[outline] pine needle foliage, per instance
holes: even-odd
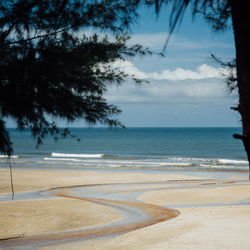
[[[138,84],[142,81],[112,66],[112,62],[119,60],[125,60],[130,57],[152,53],[147,49],[143,49],[140,45],[127,46],[128,37],[125,32],[131,22],[135,20],[137,16],[135,9],[138,7],[139,1],[112,1],[103,0],[96,1],[84,0],[6,0],[0,2],[0,151],[5,154],[10,155],[13,150],[11,141],[4,122],[7,118],[15,121],[19,129],[30,128],[32,134],[37,140],[37,145],[41,144],[45,136],[49,134],[56,138],[60,136],[64,137],[70,134],[68,129],[62,130],[58,128],[55,122],[50,122],[55,118],[60,118],[72,122],[76,120],[84,120],[90,124],[102,124],[106,126],[119,127],[123,126],[115,117],[122,111],[112,104],[108,104],[104,96],[110,84],[120,84],[129,78]],[[110,39],[102,33],[112,34]]]

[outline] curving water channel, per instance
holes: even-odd
[[[209,180],[199,180],[182,181],[178,180],[173,181],[140,183],[110,184],[88,185],[65,187],[61,187],[40,191],[23,193],[16,195],[15,199],[25,200],[46,199],[50,198],[53,199],[60,197],[67,199],[75,199],[94,203],[113,208],[122,215],[122,220],[104,225],[85,228],[58,233],[19,237],[8,239],[2,239],[0,242],[0,249],[37,249],[44,246],[50,246],[67,243],[75,241],[85,241],[93,238],[96,239],[106,237],[114,237],[120,234],[135,230],[161,222],[171,219],[179,215],[178,211],[174,209],[170,209],[166,207],[142,202],[137,199],[140,195],[147,191],[167,189],[179,189],[194,188],[198,185],[202,188],[209,188],[214,184]],[[237,183],[216,183],[216,186],[223,185],[237,185]],[[10,198],[6,196],[0,199],[0,202]]]

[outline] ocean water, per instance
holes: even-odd
[[[190,169],[197,170],[226,170],[248,170],[248,164],[244,150],[240,141],[232,138],[232,133],[240,133],[240,128],[138,128],[116,129],[94,128],[72,128],[70,132],[80,139],[79,143],[76,139],[70,137],[56,141],[49,137],[44,140],[44,144],[37,148],[35,146],[35,141],[31,136],[28,130],[21,132],[15,129],[9,129],[10,134],[14,143],[14,148],[15,152],[11,160],[13,166],[23,168],[41,168],[89,170],[92,169],[123,169],[166,170]],[[0,168],[8,167],[8,160],[5,155],[0,155]]]

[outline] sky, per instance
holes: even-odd
[[[211,57],[212,53],[226,61],[235,57],[233,34],[232,29],[222,33],[214,33],[209,25],[200,17],[196,17],[193,22],[190,12],[188,10],[182,22],[176,29],[172,35],[166,50],[164,58],[158,55],[148,56],[137,58],[123,62],[117,62],[115,66],[119,66],[126,72],[142,79],[148,80],[151,83],[138,86],[130,82],[126,82],[121,87],[114,86],[110,88],[106,96],[109,102],[118,106],[123,111],[119,118],[125,126],[130,127],[229,127],[240,126],[240,116],[229,108],[237,104],[237,94],[230,95],[228,91],[222,75],[223,70]],[[152,10],[143,10],[138,23],[133,25],[130,32],[131,39],[130,44],[141,44],[149,48],[155,52],[161,52],[168,35],[169,28],[167,15],[162,11],[158,20]]]
[[[229,93],[222,75],[223,69],[211,59],[211,53],[226,61],[235,57],[233,33],[230,29],[225,32],[218,33],[214,33],[211,29],[210,25],[204,21],[202,17],[196,17],[193,22],[191,13],[188,9],[181,23],[175,30],[164,53],[164,57],[157,55],[148,56],[131,59],[121,62],[116,62],[116,66],[120,66],[122,70],[139,78],[150,81],[139,86],[129,81],[125,82],[122,86],[111,86],[105,96],[110,104],[118,106],[123,112],[117,118],[127,127],[231,127],[240,126],[240,117],[237,112],[231,110],[230,107],[237,105],[237,95]],[[157,19],[153,8],[141,10],[138,22],[132,25],[129,34],[131,37],[129,44],[141,44],[146,47],[157,53],[162,52],[169,30],[167,13],[163,9]],[[69,124],[61,121],[57,121],[59,126],[82,127],[88,126],[82,121]],[[7,126],[16,126],[10,121],[8,121]]]

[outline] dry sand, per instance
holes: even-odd
[[[97,239],[89,239],[83,242],[70,242],[62,244],[53,245],[53,249],[105,249],[109,250],[116,249],[214,249],[249,249],[250,241],[250,185],[247,181],[247,173],[243,181],[238,179],[227,181],[210,180],[184,175],[155,174],[106,172],[90,172],[35,170],[14,170],[14,179],[16,192],[39,190],[44,190],[56,187],[110,183],[136,183],[151,182],[137,197],[138,201],[161,208],[170,206],[177,209],[180,213],[177,217],[135,230],[113,237]],[[0,202],[0,238],[14,237],[20,235],[35,235],[47,233],[63,232],[74,229],[87,228],[98,225],[105,225],[122,220],[123,214],[118,212],[114,207],[85,200],[79,200],[60,197],[50,199]],[[0,196],[10,192],[9,183],[9,171],[0,169]],[[127,192],[133,192],[133,187],[128,186]],[[40,249],[52,249],[48,245]],[[153,184],[158,181],[160,185]],[[122,190],[118,195],[123,194]],[[67,188],[63,193],[67,193]]]
[[[0,232],[0,238],[5,238],[19,236],[24,236],[41,234],[58,232],[62,232],[66,230],[83,228],[95,225],[107,224],[111,222],[120,220],[121,216],[116,211],[87,201],[83,201],[60,198],[58,199],[53,199],[29,201],[17,201],[0,203],[0,219],[1,223]],[[97,213],[98,210],[102,212]]]
[[[164,222],[132,232],[123,235],[110,240],[99,242],[94,244],[90,242],[86,246],[78,244],[72,245],[70,249],[80,250],[93,249],[100,249],[107,250],[120,249],[124,250],[128,249],[132,250],[145,249],[162,249],[160,250],[174,249],[178,250],[187,249],[191,250],[195,249],[199,250],[204,249],[216,249],[245,250],[249,249],[250,237],[250,207],[242,207],[234,206],[232,207],[219,207],[199,208],[194,208],[178,209],[181,213],[179,216],[171,220]]]

